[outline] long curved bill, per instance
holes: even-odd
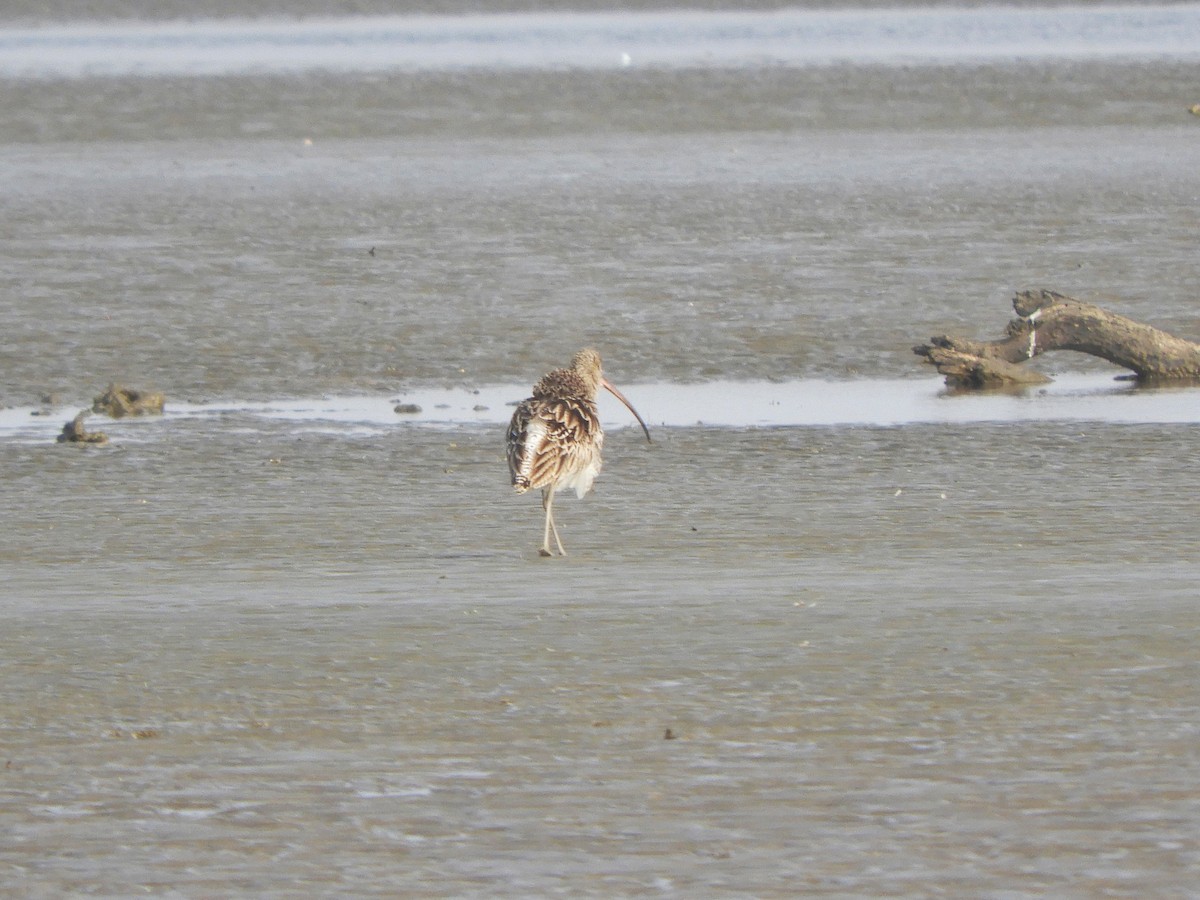
[[[601,377],[601,385],[623,403],[628,410],[633,414],[643,429],[648,442],[652,442],[648,428],[646,424],[640,415],[634,408],[630,402],[622,393],[605,378]]]

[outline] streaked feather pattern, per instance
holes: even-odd
[[[553,485],[557,489],[573,488],[579,498],[586,494],[600,471],[603,433],[595,403],[582,392],[587,388],[572,370],[556,370],[545,377],[535,387],[533,396],[519,404],[510,423],[507,442],[508,458],[512,482],[518,493]]]
[[[649,429],[624,396],[603,377],[600,355],[594,350],[584,349],[575,354],[570,368],[551,371],[534,385],[532,396],[517,405],[507,433],[506,448],[512,483],[518,494],[540,487],[545,518],[541,556],[551,556],[550,538],[552,534],[560,555],[566,554],[556,527],[552,510],[555,491],[571,488],[582,499],[591,488],[601,469],[601,453],[604,437],[595,400],[601,386],[611,392],[634,413],[649,440]]]

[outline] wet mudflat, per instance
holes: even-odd
[[[28,503],[5,538],[7,621],[0,656],[6,689],[6,874],[33,890],[389,894],[740,892],[769,896],[922,894],[937,891],[1179,896],[1196,868],[1197,682],[1194,534],[1163,513],[1200,485],[1189,426],[988,425],[756,430],[670,429],[648,448],[628,429],[611,435],[608,472],[594,497],[560,506],[567,560],[537,560],[541,516],[536,500],[504,496],[501,454],[492,430],[399,429],[385,440],[263,429],[212,443],[211,423],[198,420],[170,437],[101,451],[25,448],[8,465]]]
[[[760,66],[548,71],[8,78],[0,134],[4,318],[0,423],[0,684],[0,882],[23,895],[296,896],[1189,896],[1200,876],[1200,657],[1197,653],[1196,390],[1128,391],[1102,363],[1068,356],[1038,363],[1061,378],[1048,392],[993,399],[939,397],[908,348],[937,332],[995,337],[1014,289],[1035,285],[1071,292],[1196,339],[1197,219],[1196,61],[1091,59],[1015,64]],[[505,403],[583,344],[594,344],[655,432],[649,446],[615,409],[596,494],[555,504],[569,558],[540,560],[541,506],[508,490],[503,453]],[[103,449],[55,445],[57,429],[113,379],[167,393],[164,417],[87,422],[111,437]]]

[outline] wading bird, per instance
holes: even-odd
[[[619,399],[637,419],[650,442],[650,435],[646,424],[624,395],[603,377],[600,355],[594,350],[584,349],[574,355],[570,368],[550,371],[533,388],[532,395],[517,406],[507,432],[507,455],[513,486],[518,494],[537,488],[542,489],[545,518],[544,537],[540,555],[551,556],[550,537],[552,532],[560,555],[566,555],[553,518],[552,507],[555,490],[572,488],[580,499],[590,490],[601,468],[603,433],[595,401],[599,389],[603,387]]]

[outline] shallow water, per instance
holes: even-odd
[[[883,65],[865,58],[838,63],[532,71],[4,78],[0,116],[3,336],[0,346],[0,599],[7,623],[0,633],[0,884],[17,896],[789,896],[1188,897],[1200,877],[1200,667],[1197,598],[1198,389],[1136,389],[1109,366],[1069,354],[1038,361],[1055,383],[1017,396],[951,396],[909,350],[935,333],[999,336],[1015,289],[1048,286],[1195,338],[1200,147],[1189,107],[1200,70],[1189,58]],[[605,403],[606,465],[594,495],[555,504],[568,558],[540,560],[541,506],[508,490],[502,424],[536,377],[586,343],[601,347],[608,371],[652,425],[649,445],[619,405]],[[57,431],[112,379],[167,393],[164,417],[87,422],[111,437],[106,448],[56,445]]]
[[[926,8],[720,10],[716,11],[514,12],[500,14],[414,15],[182,21],[151,24],[140,20],[14,28],[0,35],[0,74],[27,77],[257,73],[321,71],[334,72],[423,71],[434,69],[510,69],[652,67],[726,67],[747,65],[816,65],[842,62],[907,64],[1053,59],[1197,59],[1200,7],[1193,4],[1144,4],[1132,9],[1126,6]]]

